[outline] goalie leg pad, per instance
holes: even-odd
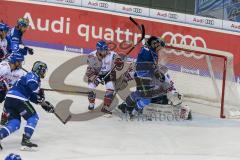
[[[191,120],[192,119],[192,115],[191,110],[188,105],[184,105],[186,106],[181,106],[179,113],[180,112],[179,114],[181,119],[187,120]]]
[[[97,94],[92,91],[88,93],[88,97],[89,103],[95,103],[96,95]]]
[[[182,95],[177,92],[168,92],[167,95],[167,97],[174,107],[175,106],[181,104],[182,102],[183,95]]]

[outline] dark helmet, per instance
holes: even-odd
[[[98,41],[96,45],[96,49],[101,51],[104,50],[108,50],[108,46],[106,42],[102,40]]]
[[[19,18],[17,21],[17,26],[24,27],[28,27],[29,25],[29,20],[26,18]]]
[[[151,36],[147,41],[146,43],[148,46],[154,48],[152,49],[157,49],[153,47],[153,44],[160,43],[161,48],[162,47],[165,47],[166,44],[165,44],[164,40],[160,38],[155,36]]]
[[[33,64],[32,71],[33,72],[39,76],[40,78],[44,78],[46,74],[47,70],[47,64],[43,62],[39,61],[37,61]]]

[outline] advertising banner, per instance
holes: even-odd
[[[152,17],[160,19],[164,19],[172,21],[185,22],[186,20],[186,14],[174,12],[166,11],[164,10],[150,9],[150,17]]]
[[[82,5],[83,7],[94,8],[105,10],[107,10],[114,11],[115,9],[115,3],[108,2],[104,1],[90,0],[83,0],[82,3]]]
[[[24,36],[24,40],[33,45],[35,45],[83,53],[88,53],[95,48],[96,42],[101,39],[104,39],[109,42],[114,42],[114,44],[119,45],[124,41],[133,42],[134,44],[140,39],[141,34],[137,27],[130,21],[128,16],[113,14],[100,13],[102,11],[90,11],[78,9],[73,9],[58,7],[43,5],[39,5],[27,3],[0,1],[0,5],[2,9],[0,12],[0,19],[8,23],[9,25],[14,26],[18,18],[23,17],[30,19],[30,27]],[[180,23],[169,23],[156,20],[136,19],[139,23],[144,25],[146,29],[146,37],[152,35],[163,36],[167,43],[182,44],[230,52],[234,54],[234,58],[235,70],[238,75],[240,75],[240,63],[239,65],[240,57],[240,36],[236,34],[230,34],[219,30],[218,32],[211,29],[202,29],[188,25],[184,25]],[[140,45],[130,53],[133,57],[137,55]],[[126,50],[119,50],[117,52],[126,52]]]
[[[209,18],[200,16],[192,15],[186,15],[186,23],[199,25],[211,27],[216,28],[222,28],[222,20],[213,18]]]
[[[72,5],[81,6],[81,1],[83,0],[45,0],[48,2],[55,3],[59,3],[63,4]]]
[[[149,15],[149,10],[151,9],[142,7],[129,5],[123,4],[116,4],[115,7],[115,11],[123,13],[132,14],[137,15],[144,16],[148,17]]]

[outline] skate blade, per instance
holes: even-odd
[[[35,152],[37,151],[36,147],[32,147],[22,146],[20,149],[20,151],[24,151]]]

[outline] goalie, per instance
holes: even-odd
[[[105,41],[101,40],[97,42],[96,46],[96,50],[89,54],[87,62],[88,65],[86,75],[88,78],[88,84],[89,92],[88,96],[89,104],[88,109],[92,111],[95,107],[95,100],[96,96],[95,89],[99,84],[101,84],[105,85],[106,90],[104,98],[104,104],[101,110],[103,113],[112,114],[112,113],[109,109],[110,106],[114,97],[115,89],[114,83],[116,80],[116,73],[115,69],[119,71],[120,70],[122,69],[124,64],[120,57],[119,57],[117,53],[110,51]]]
[[[182,106],[182,97],[176,90],[172,81],[167,73],[167,67],[158,64],[158,52],[161,48],[165,46],[164,41],[152,35],[148,40],[146,44],[142,49],[139,55],[137,60],[136,69],[130,69],[122,75],[124,76],[122,86],[126,87],[127,81],[134,79],[137,85],[136,91],[131,93],[126,99],[127,100],[117,107],[124,113],[128,112],[131,118],[138,114],[142,113],[144,107],[148,106],[150,103],[165,104],[165,105],[170,104],[171,106],[178,107],[180,112],[179,112],[181,119],[191,119],[191,112],[188,106]],[[145,60],[140,63],[138,62],[142,55],[142,59],[146,59],[147,56],[152,57],[147,59],[148,61]],[[143,57],[143,52],[145,52]]]

